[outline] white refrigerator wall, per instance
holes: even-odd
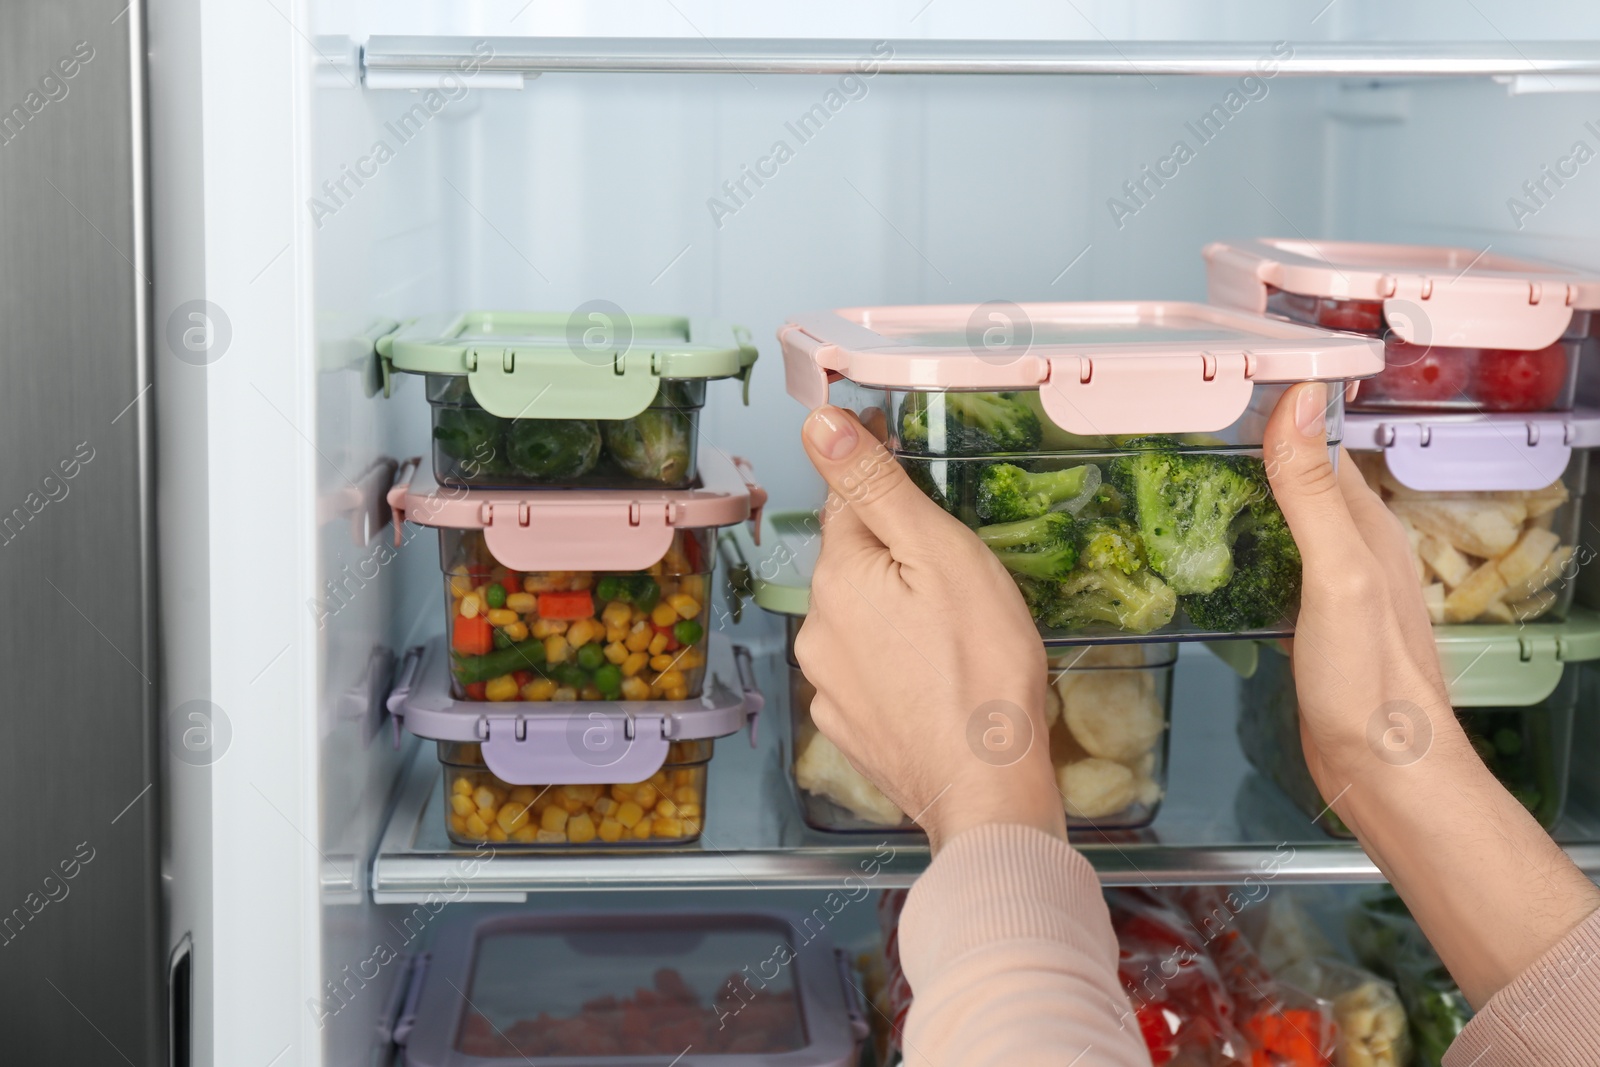
[[[1517,228],[1504,201],[1581,139],[1600,150],[1600,95],[1509,94],[1485,82],[1342,88],[1326,81],[1108,78],[902,78],[550,75],[514,91],[469,88],[399,136],[391,130],[424,94],[365,91],[331,33],[497,33],[1204,38],[1301,41],[1353,34],[1500,39],[1444,0],[1391,25],[1376,2],[1230,5],[1227,13],[1180,4],[966,4],[828,5],[786,10],[723,3],[529,5],[513,0],[471,6],[310,0],[253,5],[163,0],[151,12],[157,234],[157,335],[185,301],[208,299],[228,317],[230,345],[202,367],[165,358],[156,400],[161,429],[164,621],[168,706],[204,696],[227,713],[232,741],[210,767],[175,766],[170,777],[174,934],[195,936],[198,1063],[365,1064],[377,1015],[399,970],[378,947],[406,948],[409,908],[373,906],[364,879],[400,761],[386,734],[368,740],[359,690],[376,648],[399,652],[437,623],[439,584],[434,539],[423,534],[395,552],[356,542],[350,508],[368,501],[374,463],[427,453],[428,424],[419,382],[401,379],[394,398],[369,397],[371,370],[356,339],[385,319],[471,306],[566,310],[600,297],[633,311],[717,315],[749,326],[763,352],[746,409],[731,384],[714,385],[704,424],[708,441],[749,456],[780,507],[813,502],[818,488],[794,444],[802,410],[784,395],[773,331],[788,313],[851,303],[1202,296],[1201,244],[1219,237],[1268,233],[1452,241],[1596,266],[1600,163],[1588,163]],[[1472,8],[1519,37],[1558,37],[1571,20],[1485,1]],[[1233,88],[1245,101],[1210,138],[1189,129]],[[1192,155],[1158,186],[1140,170],[1162,167],[1182,139]],[[829,116],[803,137],[789,127],[820,103]],[[381,165],[360,164],[382,140],[391,150]]]

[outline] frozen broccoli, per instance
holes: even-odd
[[[1144,551],[1134,527],[1124,520],[1116,518],[1097,518],[1081,522],[1079,529],[1079,566],[1097,569],[1116,569],[1129,576],[1144,567],[1146,563]]]
[[[1207,594],[1226,584],[1233,574],[1233,521],[1250,503],[1268,493],[1260,463],[1229,456],[1180,452],[1171,438],[1145,438],[1131,443],[1136,450],[1109,462],[1108,476],[1131,506],[1152,569],[1166,579],[1177,594]]]
[[[1144,568],[1127,575],[1117,568],[1080,567],[1062,581],[1046,581],[1018,578],[1025,601],[1036,620],[1052,630],[1079,630],[1095,624],[1105,624],[1130,633],[1149,633],[1169,623],[1176,610],[1177,598],[1172,589],[1150,570]]]
[[[1270,494],[1258,496],[1233,525],[1233,576],[1227,584],[1211,592],[1185,596],[1182,604],[1191,621],[1206,629],[1231,632],[1265,627],[1280,623],[1299,596],[1301,585],[1301,557],[1284,517]]]
[[[477,464],[480,468],[491,469],[502,459],[502,444],[503,420],[479,408],[441,406],[437,408],[433,436],[441,452],[459,462]]]
[[[1031,518],[1059,508],[1076,514],[1092,497],[1099,488],[1101,477],[1098,466],[1087,463],[1062,470],[1032,473],[1012,464],[997,463],[987,467],[980,477],[977,490],[976,509],[980,517],[989,522],[1008,522]]]
[[[926,495],[947,512],[955,513],[956,505],[936,478],[933,468],[933,462],[905,457],[901,457],[901,463],[911,481]],[[951,464],[940,462],[940,476],[949,476]]]
[[[1031,519],[980,527],[977,531],[979,538],[992,550],[1003,565],[1014,574],[1040,578],[1062,578],[1071,572],[1078,557],[1073,518],[1063,513],[1048,513]]]
[[[517,472],[527,477],[540,480],[567,480],[583,476],[593,468],[600,454],[601,434],[597,421],[588,420],[519,419],[513,421],[506,435],[506,456]]]
[[[1010,393],[945,391],[932,393],[914,392],[908,395],[901,407],[900,420],[902,444],[906,451],[954,455],[980,455],[1035,451],[1039,446],[1043,433],[1038,417]]]
[[[689,417],[680,411],[669,408],[651,408],[630,419],[605,422],[603,427],[605,447],[612,459],[629,475],[640,480],[670,484],[682,483],[689,470],[692,457],[692,430]]]

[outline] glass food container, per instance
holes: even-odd
[[[1593,351],[1600,328],[1600,278],[1565,268],[1474,249],[1351,242],[1261,239],[1211,244],[1204,251],[1212,303],[1384,340],[1386,368],[1362,387],[1351,407],[1362,410],[1525,412],[1565,410],[1572,408],[1581,357]]]
[[[597,301],[572,313],[472,312],[426,316],[405,324],[377,342],[387,384],[393,370],[424,374],[432,413],[434,477],[442,485],[506,488],[538,487],[683,488],[695,483],[699,416],[709,380],[736,377],[747,380],[757,355],[744,328],[663,315],[633,316],[612,305]]]
[[[1175,644],[1142,643],[1061,648],[1050,655],[1046,710],[1049,749],[1071,828],[1101,830],[1141,828],[1153,821],[1164,791]],[[737,549],[750,571],[755,604],[785,620],[790,700],[790,772],[805,822],[818,830],[876,832],[917,829],[908,816],[851,765],[838,748],[815,727],[809,712],[815,693],[794,656],[794,642],[808,608],[810,575],[819,545],[818,516],[812,511],[770,514],[765,521],[765,556],[748,544]],[[738,540],[742,530],[724,536]]]
[[[405,1067],[465,1067],[534,1062],[561,1067],[672,1063],[696,1067],[853,1067],[866,1033],[866,1021],[851,980],[849,961],[807,917],[767,911],[666,910],[547,913],[498,909],[446,920],[427,954],[410,963],[390,1003],[382,1029],[402,1050]]]
[[[1498,779],[1549,830],[1560,818],[1566,798],[1574,712],[1577,701],[1579,663],[1600,657],[1600,615],[1577,608],[1567,622],[1493,626],[1443,626],[1434,630],[1444,675],[1449,680],[1452,704],[1475,749]],[[1279,786],[1309,818],[1332,836],[1353,837],[1317,790],[1303,758],[1294,683],[1288,658],[1272,646],[1262,648],[1256,670],[1241,684],[1238,735],[1245,756],[1257,770]],[[1382,743],[1393,749],[1396,762],[1410,762],[1425,752],[1426,737],[1402,717],[1379,735]]]
[[[995,302],[976,306],[853,308],[794,317],[779,333],[790,394],[811,408],[830,402],[855,410],[930,498],[978,532],[1012,572],[1048,644],[1187,639],[1290,633],[1298,602],[1299,557],[1267,485],[1260,449],[1265,422],[1289,383],[1328,381],[1327,440],[1331,448],[1340,440],[1344,399],[1358,380],[1382,369],[1381,342],[1207,306],[1166,302],[1015,305]]]
[[[523,496],[401,482],[388,494],[400,541],[405,520],[438,528],[455,695],[485,701],[683,700],[699,695],[705,659],[715,529],[758,515],[765,494],[725,456],[718,452],[707,462],[701,489],[628,491],[593,490]]]
[[[1352,414],[1346,417],[1346,446],[1369,483],[1404,525],[1434,623],[1506,623],[1564,619],[1573,601],[1579,567],[1592,553],[1580,545],[1580,523],[1590,449],[1600,442],[1600,413],[1582,409],[1566,413],[1469,415],[1453,414]]]
[[[705,820],[707,778],[715,739],[735,733],[754,720],[762,705],[748,652],[720,640],[712,647],[715,661],[705,695],[699,699],[581,703],[502,704],[456,699],[449,690],[449,653],[441,640],[408,652],[388,706],[396,721],[416,736],[436,741],[443,770],[442,815],[450,840],[464,846],[486,842],[507,847],[599,849],[686,843],[698,838]]]

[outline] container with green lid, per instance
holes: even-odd
[[[387,393],[394,370],[423,374],[432,411],[435,479],[441,485],[493,487],[685,488],[695,484],[698,419],[708,380],[730,378],[747,381],[757,354],[744,328],[667,315],[632,316],[605,302],[594,302],[572,313],[470,312],[433,315],[411,320],[377,342]]]
[[[1565,622],[1524,625],[1465,624],[1437,626],[1434,631],[1453,706],[1473,745],[1497,777],[1549,830],[1559,819],[1565,805],[1580,665],[1600,658],[1600,613],[1576,608]],[[1275,783],[1329,835],[1353,836],[1317,790],[1303,757],[1295,687],[1289,661],[1274,645],[1261,645],[1255,664],[1233,664],[1249,670],[1241,686],[1238,736],[1245,755],[1258,771]],[[1402,709],[1386,719],[1378,718],[1368,735],[1385,748],[1380,757],[1407,764],[1425,756],[1428,741]]]
[[[1046,709],[1048,742],[1070,828],[1077,830],[1124,830],[1145,827],[1154,819],[1164,792],[1175,643],[1074,646],[1050,650]],[[730,529],[722,539],[729,573],[759,607],[785,620],[791,721],[790,770],[803,818],[814,829],[839,832],[916,829],[911,820],[852,766],[836,746],[814,726],[809,710],[816,691],[800,669],[793,646],[809,607],[810,581],[821,545],[821,524],[815,511],[789,511],[764,515],[761,547],[757,549],[744,529]]]

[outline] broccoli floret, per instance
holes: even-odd
[[[1012,464],[998,463],[986,468],[980,478],[977,491],[976,508],[979,516],[988,522],[1010,522],[1034,517],[1056,509],[1077,513],[1099,488],[1102,476],[1098,467],[1088,463],[1061,470],[1032,473]]]
[[[979,538],[992,550],[1003,565],[1014,574],[1038,578],[1062,578],[1071,573],[1078,557],[1073,519],[1066,514],[1053,512],[1029,519],[980,527],[977,531]]]
[[[1180,452],[1171,438],[1147,438],[1130,443],[1136,450],[1109,463],[1109,477],[1131,505],[1151,568],[1169,581],[1174,591],[1183,595],[1209,593],[1226,584],[1233,574],[1232,525],[1239,512],[1268,492],[1260,464],[1234,457]]]
[[[1053,582],[1019,580],[1025,600],[1036,620],[1052,630],[1080,630],[1095,624],[1105,624],[1129,633],[1149,633],[1169,623],[1176,611],[1177,597],[1171,588],[1149,569],[1140,569],[1128,575],[1115,568],[1079,567],[1066,580]]]
[[[1036,451],[1042,439],[1042,429],[1038,417],[1010,393],[946,391],[929,393],[913,392],[906,397],[900,412],[901,444],[906,451],[950,455],[981,455]]]
[[[1262,628],[1280,623],[1297,600],[1301,586],[1301,558],[1287,523],[1271,495],[1264,495],[1253,502],[1235,525],[1236,538],[1233,548],[1234,574],[1227,584],[1212,592],[1183,597],[1183,606],[1191,621],[1205,629],[1228,632]]]
[[[1127,521],[1117,518],[1095,518],[1081,523],[1079,529],[1079,566],[1097,569],[1114,569],[1130,576],[1146,565],[1145,554],[1136,529]]]

